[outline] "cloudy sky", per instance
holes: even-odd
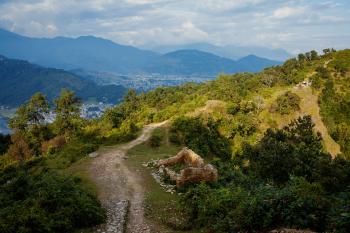
[[[218,45],[263,46],[273,48],[283,48],[293,53],[314,49],[321,49],[327,47],[343,48],[350,47],[350,0],[224,0],[0,0],[0,27],[20,34],[37,37],[41,37],[93,35],[109,39],[119,43],[139,46],[152,45],[179,44],[199,42],[207,42]]]

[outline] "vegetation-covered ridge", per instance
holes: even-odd
[[[201,229],[205,232],[262,232],[281,227],[308,229],[321,232],[346,232],[350,227],[350,167],[348,142],[350,114],[348,110],[350,58],[350,50],[336,51],[327,48],[322,56],[313,51],[287,61],[282,65],[266,69],[258,74],[244,73],[232,75],[220,75],[217,80],[200,84],[190,83],[175,87],[161,87],[147,93],[138,94],[133,90],[129,90],[122,103],[106,111],[100,119],[90,120],[81,119],[78,113],[80,102],[72,92],[65,91],[54,101],[57,117],[53,123],[44,123],[43,116],[48,110],[48,102],[42,94],[38,93],[18,109],[16,115],[9,123],[15,134],[1,139],[1,150],[6,152],[0,159],[1,190],[0,197],[5,200],[0,212],[1,216],[9,216],[0,225],[5,232],[28,232],[31,228],[38,232],[66,232],[100,223],[104,220],[104,212],[94,198],[94,189],[84,177],[68,179],[63,173],[72,174],[70,166],[103,144],[113,144],[134,139],[138,129],[152,122],[159,122],[170,119],[170,125],[163,136],[167,145],[178,147],[187,146],[216,166],[220,177],[217,183],[190,184],[176,191],[182,192],[180,203],[182,216],[181,223],[174,225],[176,229]],[[68,203],[74,202],[77,206],[66,205],[67,214],[59,226],[49,223],[57,223],[57,214],[44,214],[42,202],[34,202],[40,190],[53,194],[43,197],[44,202],[52,199],[56,191],[62,194],[61,198]],[[25,195],[6,195],[7,190],[12,193],[20,187],[23,182],[27,183],[24,189],[33,191]],[[46,220],[38,216],[36,226],[28,225],[32,211],[46,216]],[[89,223],[81,221],[74,216],[94,216],[98,221]],[[59,184],[66,179],[76,196],[64,192],[65,186]],[[29,203],[34,203],[30,213],[18,210],[17,202],[21,207]],[[158,148],[161,138],[151,137],[149,147]],[[61,209],[53,204],[47,211],[59,214]],[[19,218],[14,218],[12,213],[21,213]],[[52,191],[54,181],[59,182]],[[341,145],[339,150],[332,148]],[[15,222],[10,226],[9,221]],[[82,203],[89,203],[87,207]]]
[[[190,185],[183,189],[182,204],[194,227],[216,232],[255,232],[266,231],[281,227],[301,229],[309,229],[322,232],[346,232],[349,227],[349,204],[350,172],[349,151],[346,147],[347,119],[346,98],[349,92],[346,82],[349,78],[349,50],[337,51],[326,49],[323,55],[318,55],[315,50],[286,61],[283,65],[266,69],[258,74],[245,73],[230,75],[222,75],[216,80],[201,84],[188,83],[182,86],[156,89],[145,94],[137,95],[132,91],[127,94],[125,102],[106,112],[104,119],[110,122],[116,127],[125,122],[134,123],[139,126],[172,118],[169,138],[172,143],[190,147],[216,165],[219,171],[220,181],[215,184]],[[338,105],[337,109],[342,118],[335,116],[336,111],[327,110]],[[339,144],[341,149],[336,154],[331,147]],[[338,129],[342,136],[337,138],[332,129]]]
[[[220,75],[217,80],[211,81],[201,84],[190,83],[175,87],[161,87],[144,94],[137,95],[130,91],[125,102],[111,109],[104,116],[116,126],[129,119],[139,126],[152,122],[156,122],[185,115],[207,104],[206,109],[198,114],[203,117],[211,117],[218,124],[219,132],[231,141],[235,151],[240,151],[243,142],[256,142],[268,128],[278,128],[287,125],[291,120],[304,115],[312,115],[314,120],[315,116],[321,114],[322,118],[334,140],[341,145],[342,151],[346,156],[350,153],[346,146],[346,136],[341,136],[340,121],[345,125],[345,120],[350,118],[346,116],[347,110],[346,97],[349,93],[348,83],[349,75],[348,70],[350,66],[346,62],[349,58],[349,50],[338,51],[326,50],[326,54],[320,56],[314,51],[286,61],[283,65],[269,68],[257,74],[245,73],[230,75]],[[311,97],[319,100],[320,110],[308,111],[313,102],[303,102]],[[329,78],[320,78],[323,69],[329,72]],[[331,92],[327,91],[332,82],[338,90]],[[334,110],[328,109],[337,107],[339,114]],[[324,97],[325,93],[332,96]],[[315,122],[317,127],[319,122]],[[337,93],[338,95],[332,98]]]

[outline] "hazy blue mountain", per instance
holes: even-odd
[[[251,72],[259,71],[264,68],[279,63],[257,57],[236,62],[228,58],[230,54],[224,54],[223,51],[228,52],[232,50],[217,47],[206,44],[201,44],[193,45],[204,51],[190,49],[180,50],[162,55],[151,51],[143,50],[130,46],[119,45],[111,41],[91,36],[84,36],[73,39],[73,38],[58,37],[50,39],[46,38],[31,38],[23,36],[4,30],[0,30],[0,53],[10,58],[21,59],[47,67],[51,67],[69,70],[75,70],[79,69],[92,71],[107,72],[124,75],[153,73],[166,74],[197,75],[195,74],[208,75],[216,75],[221,72],[231,73],[244,71]],[[214,52],[203,52],[206,50],[211,50]],[[222,55],[218,52],[222,51]]]
[[[271,60],[264,58],[258,57],[254,55],[249,55],[247,56],[242,58],[238,60],[237,59],[236,66],[241,67],[241,69],[248,70],[252,72],[257,72],[263,70],[264,68],[273,66],[281,64],[281,62],[276,62],[278,61]]]
[[[9,59],[0,55],[0,105],[14,107],[18,106],[29,99],[35,92],[41,92],[45,94],[49,100],[52,100],[58,96],[63,88],[64,88],[74,91],[78,96],[84,100],[92,99],[105,102],[112,103],[118,102],[122,97],[126,90],[124,87],[115,85],[99,86],[93,82],[82,78],[78,76],[63,70],[48,68],[44,68],[40,66],[32,64],[26,61],[21,60]]]
[[[12,58],[28,60],[33,63],[49,67],[60,68],[68,70],[82,68],[80,69],[107,71],[122,73],[136,72],[139,68],[143,66],[149,61],[158,56],[157,54],[149,51],[141,50],[131,46],[126,46],[117,44],[111,41],[91,36],[86,36],[75,38],[56,37],[51,39],[33,38],[22,36],[0,29],[0,54]]]
[[[254,46],[236,46],[232,45],[222,46],[218,46],[207,43],[192,43],[194,44],[174,45],[154,46],[150,45],[144,47],[160,53],[167,53],[178,50],[183,49],[194,49],[203,51],[215,54],[219,56],[226,57],[235,60],[253,54],[257,56],[279,61],[284,61],[289,58],[293,56],[286,51],[282,49],[274,49],[262,47]]]
[[[255,72],[267,67],[280,64],[280,62],[270,60],[261,58],[251,55],[236,61],[209,53],[196,50],[180,50],[165,54],[152,63],[148,64],[145,68],[147,72],[164,74],[193,75],[216,75],[219,73],[233,73],[246,71]]]

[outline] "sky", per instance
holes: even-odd
[[[83,35],[92,35],[109,39],[118,43],[144,47],[159,45],[169,45],[205,42],[217,45],[258,46],[273,48],[282,48],[292,53],[296,53],[313,49],[319,50],[330,47],[341,49],[350,47],[350,0],[228,0],[0,0],[0,27],[20,34],[35,37],[49,37],[62,36],[75,37]]]

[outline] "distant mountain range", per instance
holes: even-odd
[[[144,48],[160,53],[167,53],[178,50],[187,49],[193,50],[193,49],[215,54],[219,56],[229,58],[235,60],[248,56],[253,54],[258,57],[263,57],[271,60],[284,61],[294,56],[285,50],[281,49],[274,49],[263,47],[253,46],[247,47],[249,46],[233,46],[235,45],[218,46],[207,43],[193,43],[191,44],[173,45],[151,46],[153,45],[144,46]]]
[[[11,59],[1,56],[0,57],[0,105],[11,107],[15,107],[25,102],[36,92],[41,92],[45,94],[50,101],[59,96],[60,93],[63,88],[74,91],[76,95],[84,100],[93,100],[114,103],[119,102],[123,96],[127,89],[122,86],[112,85],[99,86],[93,82],[63,70],[48,68],[44,68],[40,66],[32,64],[26,61]]]
[[[138,49],[134,47],[120,45],[107,40],[90,36],[79,37],[75,39],[62,37],[58,37],[50,39],[44,38],[31,38],[23,36],[4,30],[0,30],[0,54],[11,58],[27,60],[33,63],[48,67],[60,68],[67,70],[80,68],[90,70],[118,72],[121,73],[128,73],[131,71],[138,71],[138,69],[154,58],[158,57],[157,53]]]
[[[168,74],[187,75],[212,75],[214,76],[221,72],[228,73],[244,72],[245,71],[256,72],[261,70],[264,68],[280,64],[279,62],[257,57],[253,55],[245,57],[236,61],[209,53],[196,50],[177,50],[177,51],[168,53],[155,60],[144,68],[147,72],[154,73]]]
[[[228,73],[232,73],[244,71],[249,72],[255,72],[260,70],[269,66],[280,64],[280,62],[255,56],[248,56],[236,61],[221,54],[217,55],[210,52],[206,52],[195,49],[178,50],[164,54],[160,54],[152,51],[139,49],[135,47],[117,44],[111,41],[91,36],[86,36],[75,38],[56,37],[51,39],[45,38],[32,38],[23,36],[4,30],[0,29],[0,54],[11,58],[29,60],[27,61],[47,67],[51,67],[69,70],[78,69],[107,72],[111,72],[121,74],[141,74],[146,73],[190,75],[216,75],[221,72]]]

